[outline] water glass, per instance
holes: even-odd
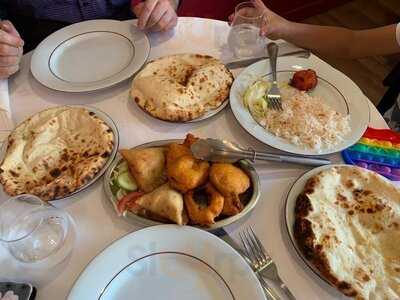
[[[260,29],[264,17],[262,12],[256,8],[252,2],[248,1],[247,2],[243,2],[237,5],[235,9],[234,17],[228,37],[228,45],[236,57],[251,57],[261,55],[263,50],[265,52],[265,41],[260,35]]]
[[[0,205],[0,240],[8,249],[11,254],[21,262],[30,263],[41,261],[47,258],[59,255],[65,247],[68,235],[71,230],[71,220],[69,215],[62,210],[57,208],[35,196],[24,194],[9,199]]]

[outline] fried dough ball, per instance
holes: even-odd
[[[209,166],[208,162],[196,159],[194,157],[188,148],[182,145],[175,144],[171,144],[167,153],[167,174],[169,181],[170,185],[177,190],[184,193],[189,190],[194,189],[202,185],[207,182],[208,176],[208,172]]]
[[[196,190],[191,190],[184,194],[184,201],[185,205],[189,218],[193,224],[197,224],[203,226],[207,226],[215,223],[215,218],[221,214],[224,204],[224,198],[209,182],[203,187]]]
[[[192,154],[189,148],[181,144],[173,143],[168,146],[166,157],[167,165],[167,169],[171,169],[174,162],[181,157],[186,156],[192,156]]]
[[[230,216],[236,215],[238,213],[243,209],[243,205],[240,200],[239,195],[245,192],[250,186],[250,180],[248,176],[239,168],[231,164],[225,163],[216,163],[211,166],[209,175],[210,181],[217,190],[223,195],[224,199],[224,206],[222,212],[223,215]]]
[[[307,69],[309,70],[302,70],[295,72],[291,81],[290,84],[291,85],[299,90],[304,91],[308,91],[312,89],[317,85],[318,81],[317,76],[315,71],[311,69]]]
[[[183,145],[189,148],[190,150],[190,148],[193,144],[199,140],[200,139],[194,136],[195,135],[188,133],[190,134],[187,134],[185,139]]]

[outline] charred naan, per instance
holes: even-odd
[[[134,101],[143,109],[153,116],[162,120],[175,121],[188,121],[200,117],[208,111],[216,108],[226,101],[229,95],[229,91],[233,81],[233,76],[225,66],[218,60],[213,57],[195,54],[180,54],[163,57],[155,60],[149,63],[137,74],[132,83],[131,96]]]
[[[295,211],[296,217],[294,229],[296,239],[303,253],[330,282],[346,295],[358,299],[400,299],[400,190],[378,174],[356,167],[345,166],[330,168],[309,179],[302,194],[297,199]]]
[[[9,137],[6,154],[0,166],[0,180],[6,193],[12,196],[27,193],[36,195],[44,200],[50,200],[63,197],[73,192],[93,178],[103,167],[111,154],[114,146],[114,134],[107,124],[94,113],[79,107],[71,107],[64,106],[49,109],[36,114],[17,126]]]

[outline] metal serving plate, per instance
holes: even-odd
[[[195,226],[204,230],[211,231],[215,230],[231,224],[237,221],[251,212],[257,203],[260,196],[260,184],[259,177],[249,160],[243,160],[238,163],[241,168],[250,178],[253,191],[248,203],[240,213],[234,216],[223,219],[208,227]],[[108,199],[110,200],[116,212],[118,213],[117,205],[118,201],[111,191],[110,185],[111,175],[116,166],[123,160],[121,155],[118,154],[116,158],[110,166],[105,175],[103,181],[104,190]],[[124,218],[142,226],[151,226],[163,224],[163,223],[151,220],[127,211],[121,216]],[[174,139],[172,140],[164,140],[147,143],[135,147],[132,149],[140,149],[152,147],[162,147],[172,143],[182,143],[183,140]]]
[[[92,106],[80,105],[63,105],[69,107],[80,107],[92,112],[107,124],[112,131],[114,135],[114,146],[111,154],[101,170],[89,181],[85,184],[76,190],[66,196],[56,198],[49,201],[59,200],[67,198],[80,192],[84,190],[97,181],[105,172],[110,166],[113,162],[117,154],[119,146],[119,132],[117,127],[115,123],[111,118],[111,117],[104,112]],[[3,160],[7,150],[8,144],[8,137],[7,140],[3,143],[1,147],[0,154],[1,161]],[[9,134],[11,135],[13,131]],[[48,108],[50,109],[54,107]]]

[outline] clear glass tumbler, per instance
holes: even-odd
[[[9,199],[0,205],[0,240],[8,249],[13,256],[20,261],[27,263],[37,262],[55,255],[65,248],[68,234],[71,229],[71,220],[69,215],[62,210],[57,208],[35,196],[24,194]]]
[[[228,37],[228,45],[236,57],[251,57],[260,55],[265,49],[265,41],[260,35],[260,28],[264,17],[261,11],[256,8],[252,2],[249,1],[243,2],[237,5],[235,9],[234,17]]]

